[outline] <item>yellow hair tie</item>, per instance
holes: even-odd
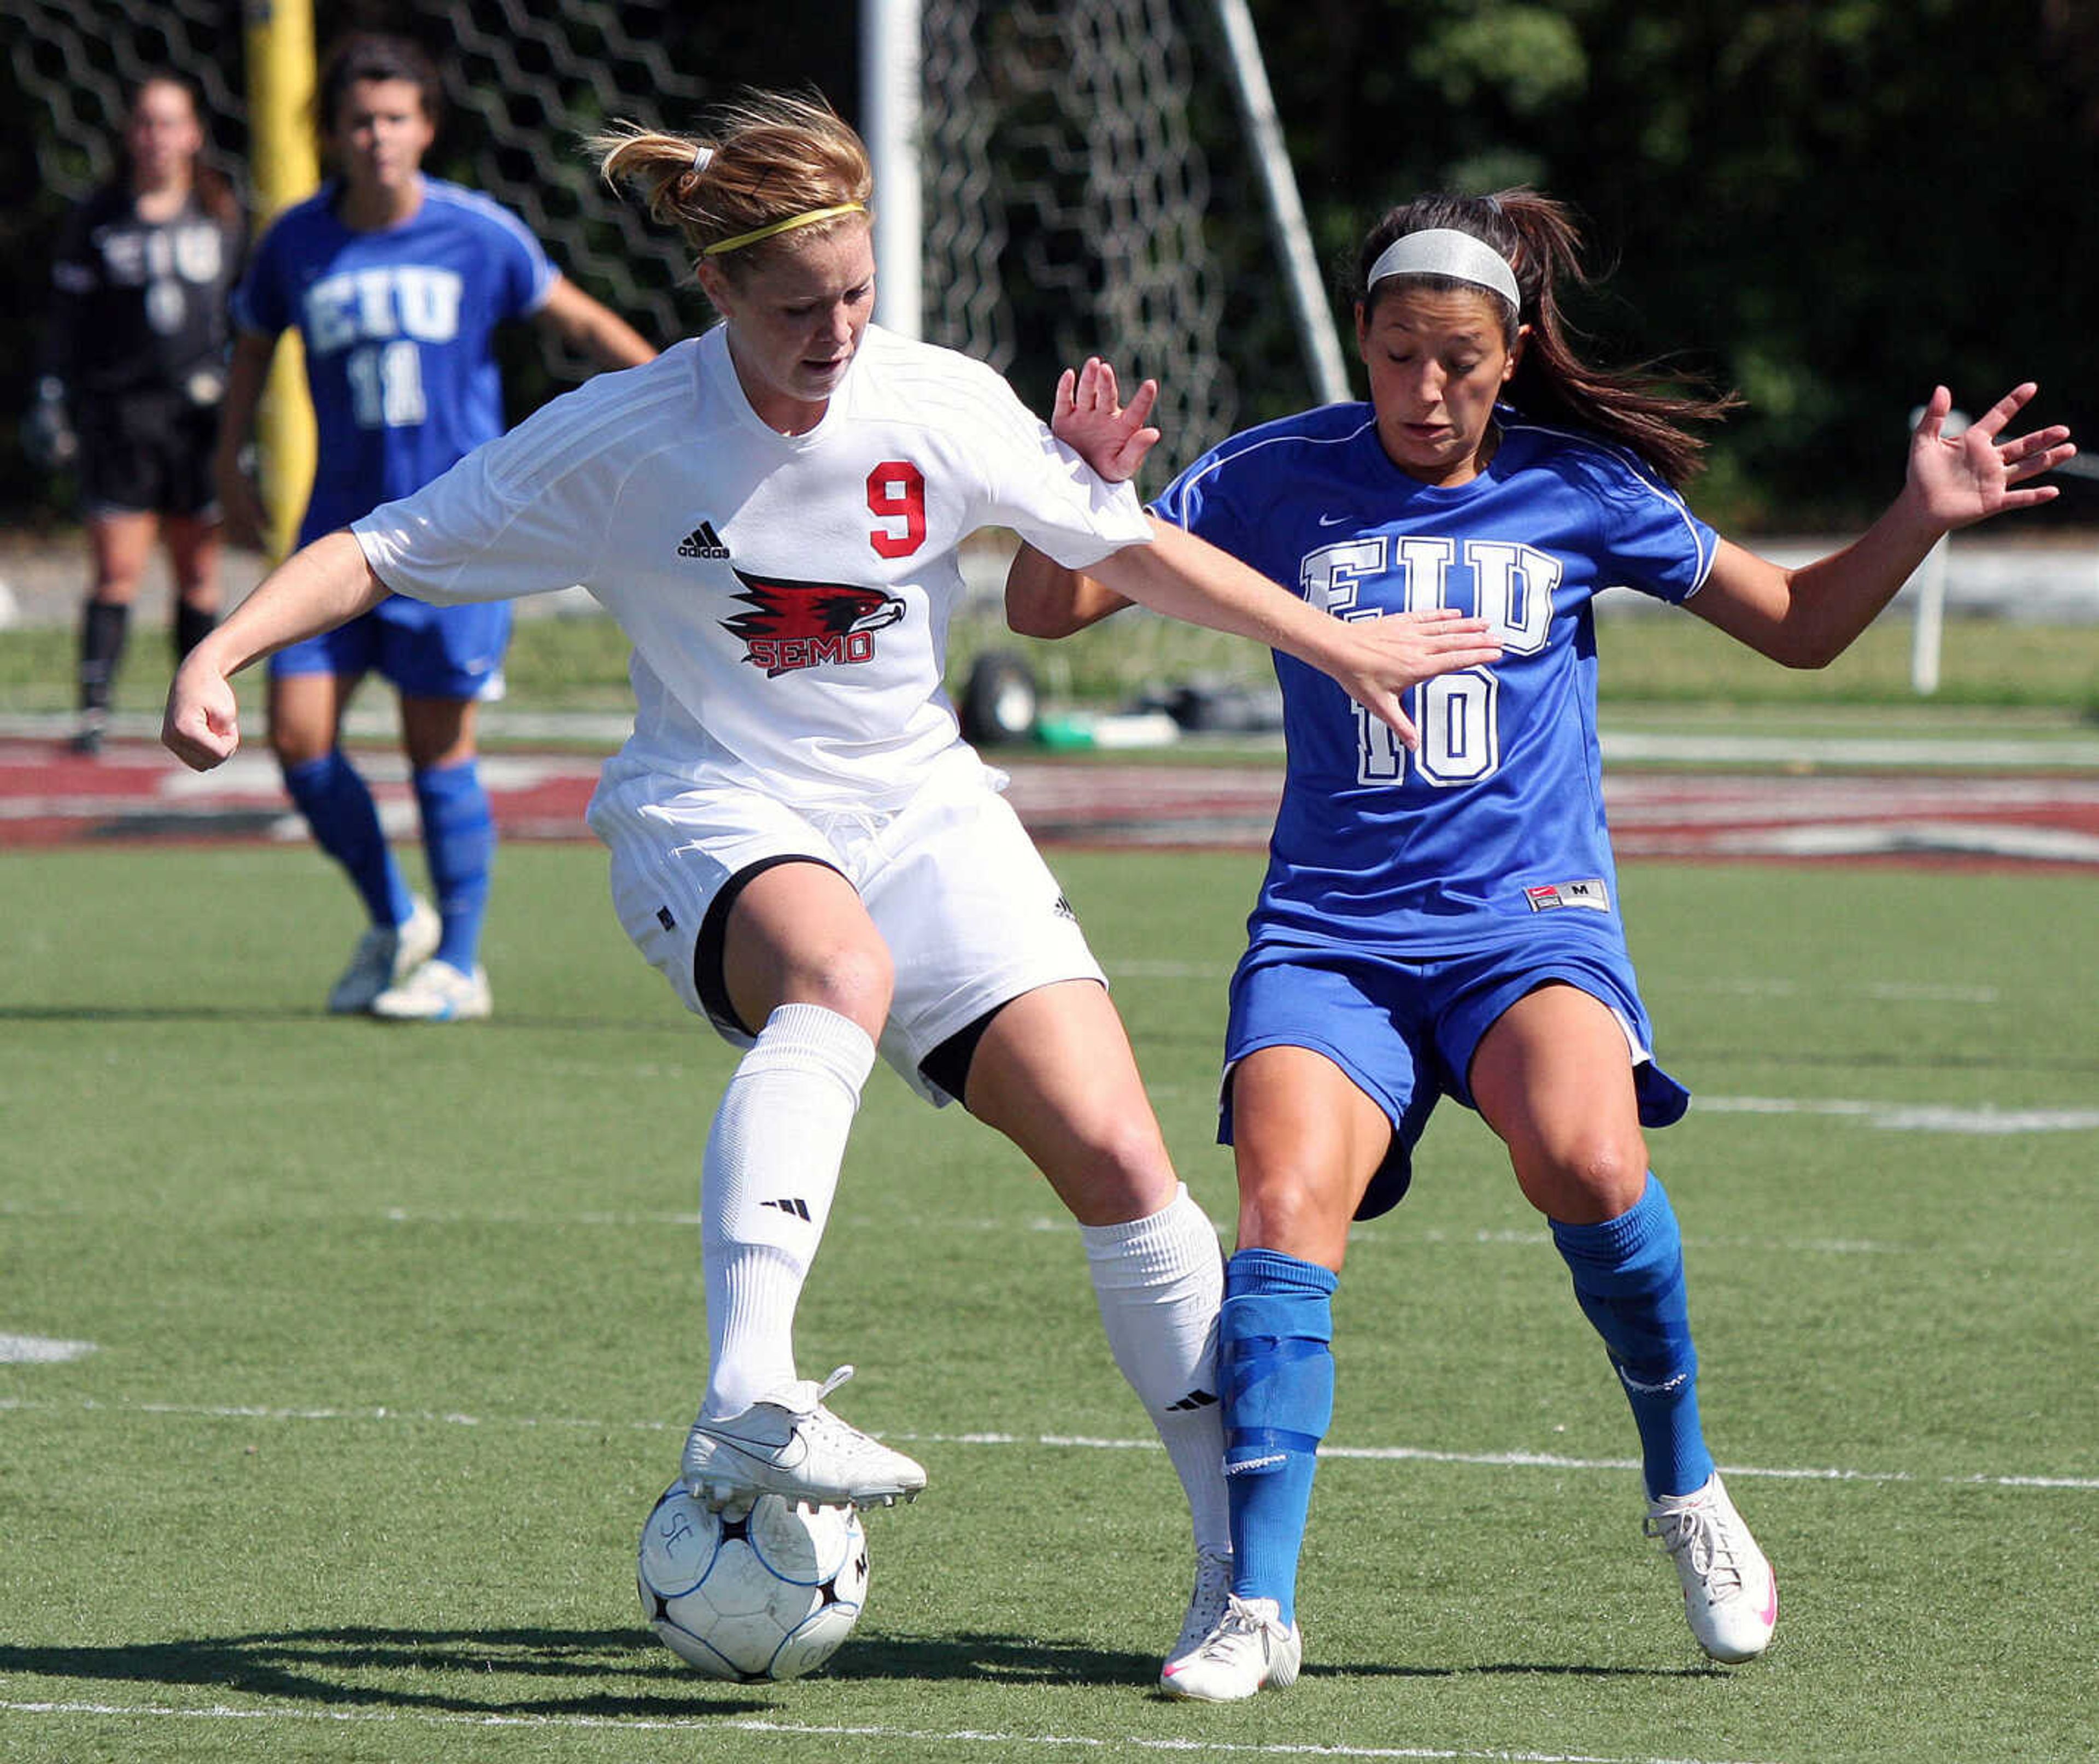
[[[711,256],[724,253],[795,229],[854,213],[865,213],[865,204],[855,201],[808,211],[732,237],[703,248],[702,256]]]

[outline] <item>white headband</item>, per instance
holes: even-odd
[[[1366,289],[1374,289],[1380,281],[1400,274],[1437,275],[1469,283],[1498,293],[1520,312],[1521,306],[1520,291],[1512,266],[1498,251],[1469,233],[1454,229],[1434,228],[1406,234],[1394,241],[1376,258],[1367,279]]]

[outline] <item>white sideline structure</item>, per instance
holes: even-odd
[[[1965,570],[1964,604],[2015,618],[2053,618],[2065,622],[2088,622],[2099,618],[2099,549],[2074,555],[2070,562],[2033,552],[2022,569],[2017,552],[1997,552],[2004,564],[1993,570]],[[1901,592],[1915,608],[1911,674],[1912,689],[1921,696],[1930,696],[1939,685],[1944,618],[1952,570],[1949,534],[1938,539]],[[2048,474],[2099,481],[2099,460],[2079,454]],[[1970,425],[1965,412],[1951,410],[1943,432],[1958,435]],[[1908,430],[1912,433],[1924,411],[1921,406],[1910,411]],[[1964,559],[1975,548],[1964,543]]]
[[[1935,693],[1939,683],[1949,535],[1941,535],[1911,579],[1916,597],[1912,636],[1911,673],[1912,689],[1922,697]],[[1956,437],[1969,427],[1970,419],[1961,410],[1952,409],[1941,426],[1943,436]],[[1925,406],[1913,407],[1908,416],[1908,432],[1913,433],[1925,413]]]

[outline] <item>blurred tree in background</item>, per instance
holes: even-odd
[[[1384,0],[1255,1],[1266,61],[1323,261],[1342,265],[1382,208],[1422,190],[1536,184],[1575,206],[1608,284],[1577,308],[1600,354],[1661,363],[1744,394],[1750,404],[1722,430],[1697,499],[1752,526],[1847,525],[1877,505],[1899,481],[1902,423],[1940,378],[1970,410],[2025,376],[2041,381],[2046,420],[2068,420],[2099,442],[2099,342],[2079,315],[2099,282],[2099,212],[2087,185],[2099,156],[2099,7],[2081,0]],[[2099,519],[2099,492],[2070,481],[2057,517]],[[1264,353],[1287,366],[1287,340]]]

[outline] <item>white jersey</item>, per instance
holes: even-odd
[[[634,645],[635,732],[606,774],[638,768],[697,782],[732,782],[816,804],[894,806],[908,798],[935,760],[961,744],[943,684],[948,622],[963,592],[957,546],[979,527],[1007,526],[1067,566],[1081,570],[1151,533],[1133,488],[1107,484],[1054,438],[994,371],[968,358],[871,327],[821,422],[807,433],[785,437],[760,421],[740,388],[721,327],[671,348],[649,365],[596,376],[470,455],[421,490],[377,508],[352,526],[373,570],[391,589],[438,603],[497,599],[583,584],[617,619]]]

